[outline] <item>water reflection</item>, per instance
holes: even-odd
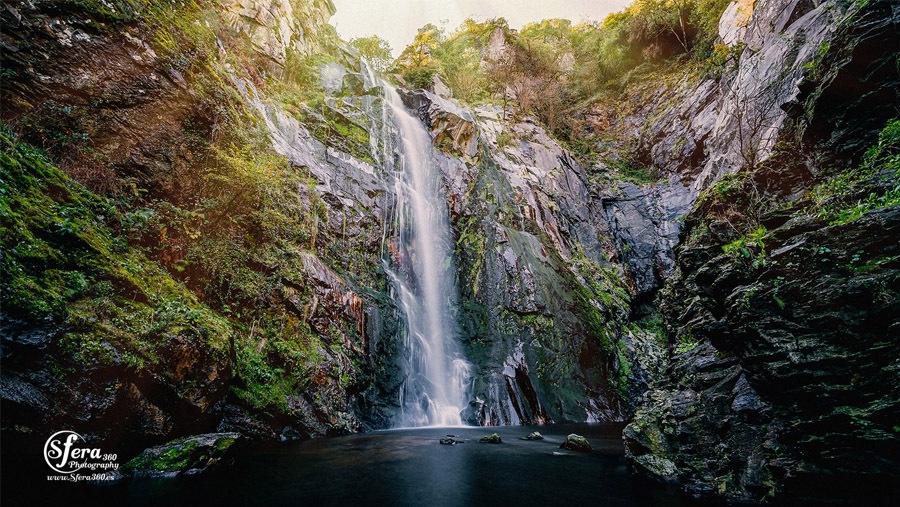
[[[639,483],[630,476],[622,456],[621,425],[551,425],[539,427],[457,428],[422,428],[388,431],[257,448],[237,458],[232,467],[198,477],[158,480],[137,480],[110,487],[102,487],[46,482],[43,461],[38,458],[33,471],[3,466],[3,507],[19,505],[150,506],[294,506],[483,506],[487,507],[518,506],[683,506],[687,501],[676,492]],[[559,444],[572,432],[586,436],[595,450],[589,454],[559,450]],[[501,435],[504,444],[481,444],[478,439],[495,431]],[[449,433],[467,441],[457,445],[439,445],[439,439]],[[537,429],[546,437],[544,441],[527,441],[518,439]]]

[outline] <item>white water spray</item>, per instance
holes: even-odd
[[[462,357],[458,340],[458,329],[452,310],[457,301],[452,259],[453,243],[446,203],[440,192],[441,173],[434,159],[431,138],[421,122],[407,111],[397,91],[386,86],[386,101],[391,110],[400,138],[398,149],[400,170],[396,172],[395,186],[397,201],[395,221],[396,233],[390,241],[389,250],[396,270],[389,270],[399,294],[398,300],[405,314],[408,327],[406,342],[408,357],[407,378],[401,391],[399,426],[453,426],[462,424],[460,414],[467,402],[472,365]]]

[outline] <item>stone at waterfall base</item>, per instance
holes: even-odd
[[[483,443],[498,444],[502,443],[502,440],[498,433],[493,433],[493,434],[481,438],[479,441]]]
[[[559,448],[580,452],[588,452],[592,451],[591,445],[585,437],[575,434],[569,434]]]
[[[458,439],[456,435],[448,435],[441,438],[439,442],[443,445],[452,445],[461,444],[465,443],[465,440]]]
[[[544,438],[540,432],[533,432],[524,437],[520,437],[520,439],[525,440],[544,440]]]

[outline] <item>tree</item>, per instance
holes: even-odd
[[[379,72],[385,72],[393,60],[391,55],[392,49],[387,41],[375,35],[370,36],[352,39],[349,44],[357,49],[364,58],[370,63],[373,68]]]
[[[419,29],[414,39],[412,44],[405,49],[394,63],[394,68],[404,72],[427,68],[435,68],[439,65],[432,57],[432,51],[436,47],[443,41],[443,34],[441,30],[434,25],[429,23]]]
[[[690,51],[690,46],[692,35],[689,31],[688,17],[694,6],[693,0],[636,0],[629,11],[634,15],[632,26],[635,38],[651,41],[658,43],[663,42],[666,37],[672,36],[686,53]]]

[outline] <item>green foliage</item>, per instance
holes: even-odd
[[[473,103],[487,99],[489,95],[489,81],[482,63],[482,58],[494,29],[509,30],[504,19],[493,19],[480,23],[467,18],[460,28],[432,49],[432,55],[440,65],[440,74],[453,91],[455,97],[464,102]]]
[[[610,166],[616,169],[620,180],[627,181],[640,185],[652,183],[660,179],[654,169],[637,166],[628,160],[623,158],[616,158],[614,159],[608,159],[607,162]]]
[[[406,48],[391,66],[391,72],[402,74],[407,86],[414,89],[421,88],[430,88],[432,77],[440,70],[440,64],[432,56],[433,49],[443,41],[443,32],[431,23],[419,29],[412,44]]]
[[[3,282],[0,300],[8,317],[26,322],[61,326],[68,330],[60,340],[60,345],[82,364],[108,364],[120,360],[137,369],[160,362],[156,350],[166,335],[181,335],[222,354],[230,332],[229,324],[204,307],[183,285],[170,278],[165,271],[142,255],[122,249],[123,239],[112,232],[119,224],[117,211],[109,202],[89,192],[50,164],[43,153],[16,141],[6,131],[0,137],[0,182],[0,236],[3,242],[0,276]]]
[[[388,42],[376,35],[372,35],[367,37],[354,38],[349,42],[351,46],[357,49],[364,58],[371,64],[373,68],[379,72],[385,72],[391,63],[392,60],[391,55],[392,50]]]
[[[317,55],[305,56],[291,48],[287,53],[282,79],[273,83],[271,93],[275,99],[289,106],[293,106],[294,111],[301,110],[305,105],[314,108],[321,107],[324,101],[324,97],[320,88],[320,69],[325,65],[334,61],[332,57],[325,55]]]
[[[620,87],[632,79],[637,68],[658,63],[667,58],[688,56],[697,62],[692,66],[708,68],[707,74],[723,74],[733,68],[743,48],[715,47],[718,20],[729,0],[640,0],[621,13],[611,15],[602,23],[583,23],[575,25],[566,20],[552,19],[526,25],[521,31],[512,30],[504,18],[494,19],[481,23],[468,19],[449,36],[433,25],[424,26],[393,65],[392,70],[403,75],[408,87],[430,87],[432,75],[437,74],[449,85],[457,99],[470,103],[489,101],[503,104],[505,119],[508,112],[536,116],[550,132],[577,151],[580,159],[589,163],[597,160],[595,136],[572,111]],[[653,176],[642,172],[626,175],[638,182],[651,181]]]
[[[412,89],[430,89],[432,86],[434,76],[438,73],[437,69],[427,68],[408,70],[402,74],[405,84]]]
[[[784,309],[786,305],[784,301],[780,296],[780,288],[784,285],[785,281],[785,277],[781,276],[777,276],[773,281],[773,288],[772,295],[773,301],[777,304],[779,308]]]
[[[514,135],[510,132],[504,129],[497,137],[497,144],[500,149],[516,145],[517,141]]]
[[[688,53],[695,49],[710,45],[717,37],[718,20],[731,0],[636,0],[628,10],[633,17],[629,28],[631,37],[644,43],[644,55],[652,57],[681,51]]]
[[[689,352],[694,349],[700,344],[700,340],[694,337],[692,333],[687,332],[681,334],[678,342],[674,350],[674,354],[681,354]]]
[[[713,44],[709,53],[703,60],[703,72],[706,77],[711,78],[719,78],[736,70],[739,59],[746,47],[745,42],[738,42],[731,46],[723,44]]]
[[[272,322],[263,323],[258,336],[255,328],[236,343],[238,366],[236,374],[237,380],[233,390],[237,397],[255,409],[267,412],[273,415],[288,413],[287,397],[304,390],[307,386],[321,358],[319,351],[321,344],[306,324],[287,315],[281,315],[279,319]]]
[[[803,69],[807,74],[811,80],[815,80],[820,79],[824,60],[830,49],[830,43],[824,42],[819,45],[817,52],[811,60],[803,65]]]
[[[867,150],[862,163],[858,167],[841,173],[817,186],[811,193],[813,203],[812,211],[816,216],[832,225],[842,225],[858,219],[870,211],[886,207],[900,205],[900,119],[892,119],[880,133],[877,143]]]
[[[153,32],[151,43],[158,56],[162,58],[168,71],[183,75],[187,75],[207,67],[218,53],[217,38],[217,29],[222,27],[220,18],[213,7],[191,0],[179,1],[156,0],[149,3],[141,13],[142,24]]]
[[[665,327],[665,321],[663,315],[657,311],[654,310],[653,312],[631,323],[631,327],[641,330],[650,334],[654,337],[654,341],[661,347],[665,346],[668,342]]]
[[[742,189],[749,177],[748,173],[739,171],[727,174],[703,191],[698,198],[698,203],[714,200],[721,202],[732,200],[743,191]]]
[[[764,226],[760,226],[747,235],[741,237],[734,241],[723,246],[722,249],[725,254],[742,258],[750,262],[752,267],[756,268],[765,266],[766,260],[766,252],[763,240],[768,231]]]

